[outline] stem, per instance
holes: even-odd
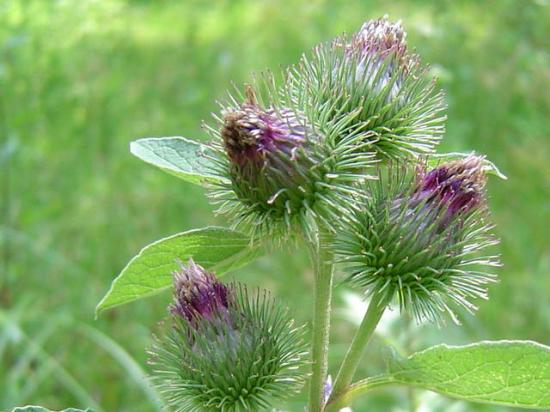
[[[341,409],[352,404],[353,401],[358,397],[363,394],[379,387],[395,383],[394,379],[390,376],[381,375],[383,376],[370,377],[357,382],[349,387],[345,392],[332,398],[329,401],[324,412],[337,412]]]
[[[336,398],[347,390],[352,380],[365,349],[373,333],[383,314],[388,302],[388,294],[375,294],[372,298],[367,311],[341,366],[334,384],[331,398]]]
[[[411,339],[407,339],[406,344],[405,343],[407,353],[412,353],[414,345],[413,339],[413,320],[410,315],[407,314],[405,319],[406,323],[407,335],[412,337]],[[409,406],[410,412],[416,412],[419,406],[419,401],[414,388],[411,386],[407,388],[407,394],[409,402]]]
[[[309,412],[322,412],[324,408],[324,388],[326,380],[328,365],[328,352],[332,287],[333,271],[333,253],[328,245],[329,235],[322,227],[319,231],[318,242],[311,244],[311,257],[313,262],[315,277],[315,299],[313,320],[312,347],[311,351],[312,361],[312,374],[310,383],[309,404]]]

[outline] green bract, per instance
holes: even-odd
[[[443,93],[438,90],[417,56],[408,52],[405,40],[406,36],[399,23],[393,24],[384,18],[365,23],[360,30],[351,37],[343,36],[331,42],[317,46],[310,55],[305,55],[297,66],[289,70],[288,74],[294,98],[300,107],[309,107],[309,121],[314,123],[321,122],[325,125],[324,131],[333,132],[332,127],[348,118],[348,126],[361,135],[368,151],[375,151],[382,159],[395,159],[432,153],[442,137],[445,122]]]
[[[367,295],[384,294],[388,300],[396,293],[401,309],[410,311],[417,319],[426,318],[438,321],[444,311],[454,316],[448,300],[471,311],[476,307],[470,302],[470,298],[487,298],[486,284],[495,280],[494,275],[485,271],[484,267],[499,265],[496,256],[478,256],[478,252],[497,242],[490,234],[491,225],[485,223],[486,209],[483,197],[484,176],[482,170],[482,158],[471,157],[464,160],[443,164],[428,172],[423,165],[415,167],[390,167],[381,171],[379,180],[366,185],[365,190],[370,196],[345,224],[336,246],[341,259],[348,264],[349,275],[348,280],[362,289]]]
[[[302,368],[306,353],[304,346],[302,329],[296,327],[285,309],[281,308],[264,290],[250,294],[244,286],[236,284],[225,286],[217,283],[216,298],[204,306],[204,297],[212,296],[206,285],[196,292],[178,290],[180,296],[194,293],[203,297],[195,300],[193,308],[172,306],[173,321],[166,332],[157,338],[150,354],[155,370],[155,382],[173,410],[180,412],[203,412],[216,410],[230,412],[264,410],[277,401],[287,398],[300,390],[305,378]],[[198,314],[187,318],[181,314],[189,314],[192,309]],[[220,287],[228,293],[225,302],[225,292],[220,293]]]
[[[350,184],[369,178],[363,173],[374,161],[371,153],[359,154],[354,150],[361,144],[358,134],[350,133],[344,138],[337,137],[346,131],[348,118],[337,124],[331,133],[324,133],[323,123],[310,123],[308,114],[296,108],[290,96],[284,94],[284,90],[273,90],[274,78],[266,75],[256,85],[254,90],[251,85],[246,88],[246,97],[237,92],[223,108],[216,127],[207,127],[215,139],[212,143],[213,173],[221,177],[212,185],[211,198],[219,206],[218,212],[226,216],[236,225],[252,232],[253,236],[274,239],[280,239],[290,233],[293,228],[308,234],[315,233],[317,222],[330,220],[338,217],[338,206],[352,192]]]

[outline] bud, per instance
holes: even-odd
[[[232,166],[240,172],[251,172],[256,167],[256,172],[263,167],[275,161],[277,156],[284,156],[293,161],[297,161],[297,151],[306,141],[306,131],[304,125],[294,113],[286,108],[277,112],[273,109],[264,110],[253,103],[245,103],[238,109],[228,109],[223,111],[223,125],[221,134],[226,152],[232,163]]]
[[[349,190],[350,183],[360,179],[365,179],[364,170],[373,160],[373,155],[357,156],[345,150],[335,150],[299,110],[295,109],[291,102],[283,101],[266,106],[259,102],[251,86],[247,86],[244,101],[239,104],[235,98],[231,98],[231,103],[222,109],[218,128],[208,128],[215,139],[213,143],[216,168],[215,173],[221,177],[211,196],[214,202],[219,205],[218,212],[230,218],[235,224],[253,232],[254,236],[277,239],[292,232],[291,228],[298,228],[307,233],[312,233],[317,215],[322,219],[335,218],[334,211],[339,201]],[[276,99],[277,93],[273,92],[267,98]],[[281,103],[289,103],[288,107]]]
[[[154,380],[169,405],[177,411],[239,411],[264,410],[274,401],[279,402],[297,392],[302,386],[305,376],[301,371],[305,355],[302,329],[295,327],[286,310],[277,305],[267,292],[249,293],[245,287],[238,284],[225,285],[217,281],[214,275],[191,261],[189,265],[174,274],[175,295],[170,310],[172,321],[168,330],[156,340],[150,354],[150,360],[155,369]]]
[[[352,37],[351,41],[343,46],[346,51],[347,58],[351,61],[357,62],[355,81],[359,83],[366,79],[370,82],[369,87],[380,95],[386,87],[390,90],[385,102],[391,103],[391,100],[398,96],[405,79],[419,62],[418,56],[407,52],[406,35],[401,26],[400,22],[390,23],[386,18],[366,22],[356,34]]]
[[[177,315],[185,319],[191,323],[195,323],[202,318],[211,319],[216,316],[221,316],[227,314],[228,310],[229,300],[228,291],[226,286],[216,280],[215,276],[194,263],[195,262],[191,259],[187,268],[181,264],[181,270],[174,273],[175,298],[173,303],[170,308],[172,314]]]
[[[482,201],[486,179],[482,163],[483,159],[473,154],[463,160],[450,162],[425,173],[424,167],[418,170],[418,186],[410,200],[409,207],[414,207],[421,203],[425,203],[428,207],[438,209],[436,213],[441,214],[440,229],[444,228],[452,221],[463,215],[471,213],[473,209],[479,207]]]
[[[482,158],[471,156],[466,159],[443,164],[429,171],[422,164],[412,173],[407,169],[390,168],[380,171],[380,181],[369,184],[366,190],[371,196],[346,224],[336,247],[341,260],[349,264],[349,281],[364,290],[367,295],[382,294],[388,299],[397,294],[401,310],[410,311],[419,320],[425,318],[438,321],[446,311],[457,322],[451,305],[463,307],[472,312],[477,308],[469,301],[473,298],[487,298],[487,284],[497,279],[487,268],[498,266],[498,258],[494,256],[480,256],[480,252],[497,242],[490,232],[492,226],[484,223],[487,212],[484,189],[486,179],[482,167]]]
[[[439,142],[444,131],[444,105],[442,92],[436,89],[433,79],[428,76],[417,55],[409,52],[406,42],[406,34],[399,23],[391,23],[385,18],[366,22],[358,32],[349,37],[343,36],[330,43],[317,46],[311,56],[304,56],[298,66],[290,70],[288,74],[293,92],[293,97],[301,106],[312,108],[307,113],[309,121],[322,124],[321,129],[328,134],[333,133],[338,124],[344,123],[348,125],[347,131],[354,129],[363,136],[359,151],[372,150],[382,159],[396,159],[432,153]]]
[[[288,201],[292,201],[295,197],[291,192],[299,186],[305,183],[303,175],[311,165],[304,147],[308,145],[308,138],[303,119],[299,119],[293,112],[287,109],[282,109],[278,111],[271,109],[264,110],[255,104],[246,103],[237,109],[227,109],[223,111],[223,125],[221,129],[221,134],[223,145],[230,162],[230,171],[234,181],[241,181],[244,200],[258,199],[263,203],[284,205]]]
[[[403,60],[407,57],[406,33],[402,29],[400,22],[394,23],[390,23],[385,17],[377,20],[371,20],[364,23],[360,29],[352,38],[351,43],[344,45],[350,53],[359,53],[364,61],[372,56],[378,60],[382,60],[392,54],[396,57],[399,62]]]

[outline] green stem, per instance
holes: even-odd
[[[367,311],[341,366],[334,384],[331,398],[335,398],[344,393],[351,383],[359,363],[366,347],[381,318],[388,303],[388,299],[386,294],[375,294],[372,298]]]
[[[319,235],[318,242],[311,245],[311,255],[313,263],[315,276],[315,299],[313,320],[312,347],[311,351],[312,361],[312,372],[310,384],[309,403],[309,412],[322,412],[324,408],[324,390],[327,374],[331,301],[333,274],[333,253],[328,245],[330,236],[325,230],[320,230]]]
[[[394,379],[390,376],[381,375],[381,376],[372,377],[359,381],[352,385],[344,392],[337,396],[331,398],[326,407],[325,412],[337,412],[343,408],[352,404],[353,401],[360,396],[376,388],[394,383]]]
[[[410,315],[407,314],[405,320],[406,318],[406,322],[407,336],[411,336],[411,339],[407,339],[406,344],[405,343],[407,353],[412,353],[413,351],[414,343],[412,339],[413,335],[412,330],[413,332],[413,320]],[[410,412],[416,412],[419,406],[419,401],[415,390],[412,386],[407,388],[407,394],[409,402],[409,406]]]

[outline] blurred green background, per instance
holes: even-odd
[[[500,284],[491,287],[491,301],[481,302],[478,317],[464,316],[462,328],[450,325],[438,330],[431,326],[411,327],[391,316],[383,323],[384,336],[375,339],[360,374],[374,373],[383,367],[381,346],[388,341],[412,350],[436,343],[464,343],[477,339],[523,338],[550,344],[550,6],[547,1],[362,1],[354,0],[252,1],[61,1],[1,0],[0,11],[0,411],[22,404],[42,404],[55,410],[67,406],[93,406],[97,412],[161,410],[142,375],[147,370],[145,350],[170,298],[168,293],[112,310],[93,320],[94,307],[125,263],[147,243],[182,230],[225,222],[213,216],[203,191],[140,162],[128,153],[128,143],[138,137],[180,135],[198,139],[206,138],[199,124],[218,108],[215,102],[234,81],[246,81],[251,73],[296,62],[303,51],[340,33],[358,29],[364,20],[387,14],[394,20],[402,19],[410,42],[438,76],[449,105],[448,131],[440,151],[478,151],[486,154],[509,176],[509,181],[490,180],[489,189],[504,264]],[[281,252],[262,258],[232,277],[269,288],[288,303],[300,321],[308,322],[312,293],[310,272],[305,253]],[[460,403],[425,393],[396,389],[379,393],[356,405],[354,411],[409,411],[411,401],[419,403],[418,411],[501,411],[506,409]],[[331,372],[344,353],[361,310],[361,300],[342,286],[337,286],[333,322]],[[288,405],[288,410],[301,411],[298,400]]]

